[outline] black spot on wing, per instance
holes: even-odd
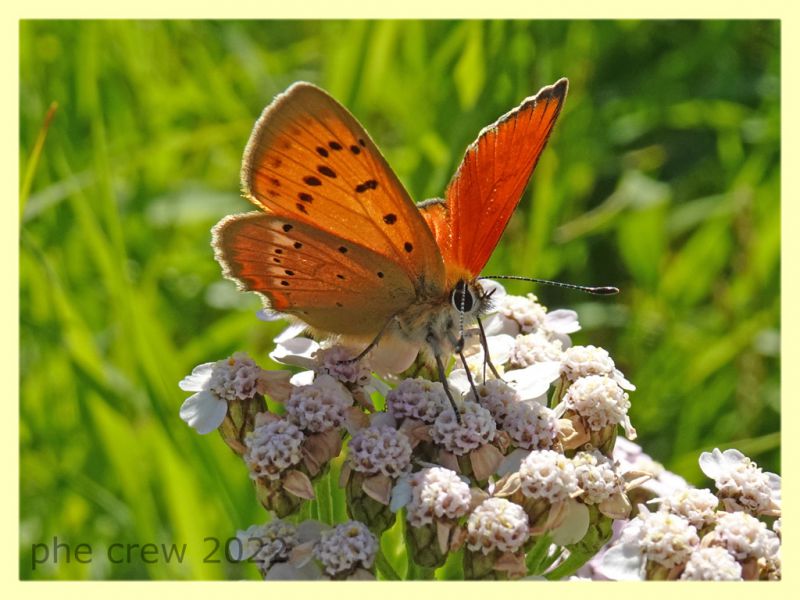
[[[368,190],[372,190],[377,189],[378,185],[378,181],[371,179],[359,184],[355,188],[356,193],[363,193]]]

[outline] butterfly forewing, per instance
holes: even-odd
[[[257,123],[245,153],[242,177],[245,193],[267,212],[307,224],[316,231],[326,232],[368,250],[401,268],[415,289],[439,289],[443,286],[444,269],[441,255],[434,239],[407,193],[363,128],[345,109],[323,91],[311,84],[300,83],[292,86],[269,106]]]
[[[444,204],[434,202],[420,208],[435,236],[449,270],[463,270],[473,276],[478,275],[488,260],[519,201],[558,116],[567,91],[567,79],[561,79],[553,85],[544,88],[535,96],[527,99],[519,106],[482,131],[476,141],[468,148],[461,164],[446,191]]]
[[[319,331],[349,335],[372,336],[398,312],[409,305],[415,298],[415,290],[402,268],[391,260],[363,247],[299,221],[258,212],[228,217],[215,226],[213,233],[217,259],[222,266],[226,276],[237,281],[243,289],[259,292],[267,298],[272,309],[295,315]]]

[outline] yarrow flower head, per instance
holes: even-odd
[[[408,482],[410,487],[411,497],[406,507],[408,522],[415,527],[431,524],[437,521],[449,520],[453,521],[467,514],[470,508],[471,496],[469,485],[462,480],[454,471],[441,467],[429,467],[411,475]]]
[[[578,492],[578,480],[574,463],[559,452],[544,450],[533,450],[522,462],[519,469],[521,491],[527,497],[546,500],[552,504],[568,500]]]
[[[340,578],[349,574],[358,569],[371,569],[379,547],[377,538],[370,532],[366,525],[358,521],[350,521],[336,526],[334,529],[322,532],[321,536],[313,551],[314,557],[321,562],[324,572],[332,578]]]
[[[315,563],[308,561],[306,557],[310,554],[312,545],[319,539],[322,530],[328,528],[318,521],[304,521],[297,525],[278,519],[274,519],[268,523],[250,526],[247,530],[237,532],[236,539],[237,543],[229,543],[228,548],[232,560],[248,560],[256,564],[265,580],[315,580],[321,578],[321,572]]]
[[[709,581],[733,581],[742,579],[742,567],[729,552],[720,547],[708,547],[695,550],[691,555],[680,577],[681,580]]]
[[[301,430],[295,425],[283,419],[277,419],[256,427],[245,439],[246,451],[244,458],[249,469],[251,478],[256,479],[263,477],[273,480],[279,479],[284,471],[297,464],[302,460],[302,447],[305,437]]]
[[[540,329],[531,333],[520,335],[515,338],[515,345],[511,352],[509,360],[510,367],[516,369],[528,367],[534,364],[546,361],[559,361],[563,353],[563,345],[562,341],[549,335],[546,331]]]
[[[640,513],[641,527],[637,532],[635,527],[625,531],[622,538],[624,543],[637,542],[647,559],[667,568],[671,568],[684,563],[699,544],[699,539],[696,529],[683,517],[669,513],[659,511],[654,513],[646,512]]]
[[[296,525],[279,519],[275,519],[265,524],[251,526],[246,530],[237,532],[238,545],[231,546],[233,554],[237,549],[242,549],[233,557],[238,560],[254,559],[264,574],[274,563],[287,561],[291,550],[298,544],[299,538]]]
[[[536,330],[545,322],[546,314],[546,309],[542,305],[538,303],[538,298],[533,294],[528,294],[524,297],[520,296],[506,295],[500,297],[496,304],[496,309],[498,313],[518,324],[521,333],[526,334]]]
[[[322,374],[317,376],[310,385],[295,386],[285,404],[288,417],[302,429],[317,433],[324,432],[339,427],[345,421],[347,409],[353,405],[353,395],[340,383],[328,374]]]
[[[615,494],[619,492],[623,486],[623,482],[617,472],[612,461],[596,450],[591,451],[583,451],[576,454],[573,460],[579,487],[585,493],[580,497],[585,504],[599,504],[608,500]]]
[[[686,563],[700,542],[696,529],[685,518],[665,511],[651,512],[643,505],[639,505],[639,514],[626,525],[622,531],[618,542],[603,554],[598,570],[603,576],[616,580],[629,580],[644,579],[655,572],[667,572]]]
[[[407,470],[410,466],[412,450],[408,437],[394,428],[387,426],[372,426],[360,430],[354,435],[349,445],[348,461],[354,470],[369,475],[382,474],[391,477],[397,477]]]
[[[403,380],[394,389],[390,390],[386,396],[386,409],[397,421],[407,418],[415,419],[427,423],[433,423],[440,414],[450,405],[441,383],[429,381],[421,378]]]
[[[536,402],[526,403],[520,402],[512,406],[503,420],[501,427],[510,437],[514,445],[527,450],[538,449],[547,449],[553,447],[558,435],[558,420],[552,410]]]
[[[463,455],[493,440],[496,433],[496,424],[489,411],[478,404],[473,402],[468,402],[463,405],[460,425],[453,410],[449,409],[441,413],[432,426],[430,432],[432,439],[448,451],[456,455]]]
[[[371,373],[366,359],[350,362],[353,357],[352,352],[343,346],[336,345],[329,348],[320,348],[312,355],[316,362],[316,367],[315,371],[319,374],[327,374],[344,384],[364,386],[371,382]]]
[[[516,390],[502,380],[496,379],[490,379],[477,386],[477,398],[471,389],[466,398],[469,401],[476,401],[482,406],[488,410],[496,422],[502,424],[511,409],[522,401]]]
[[[661,499],[660,510],[669,512],[685,517],[699,532],[716,521],[716,510],[720,500],[708,489],[687,488],[676,492],[665,498]]]
[[[520,550],[529,537],[528,518],[522,507],[503,498],[489,498],[483,502],[470,514],[467,524],[467,546],[470,550],[477,551],[487,554],[495,550],[502,552],[515,552]]]
[[[568,381],[575,382],[578,378],[593,375],[605,375],[615,380],[623,389],[634,390],[635,388],[622,374],[616,367],[613,360],[605,349],[590,345],[586,346],[573,346],[563,352],[561,366],[561,373]]]
[[[723,547],[738,560],[767,558],[777,552],[779,545],[779,541],[776,535],[767,528],[766,524],[746,512],[734,512],[730,513],[722,511],[717,514],[716,527],[703,539],[704,545]]]
[[[567,390],[563,400],[567,410],[572,410],[583,418],[591,430],[597,431],[612,425],[623,424],[627,431],[633,431],[627,413],[630,406],[629,397],[615,380],[606,375],[589,375],[577,378]]]
[[[229,402],[250,400],[259,395],[268,394],[280,402],[284,400],[290,388],[288,371],[264,371],[245,352],[237,352],[229,358],[210,363],[204,363],[194,368],[191,374],[178,383],[181,390],[197,392],[185,400],[180,410],[180,417],[201,434],[206,434],[218,428],[222,423],[227,413]]]
[[[715,448],[711,453],[702,453],[700,459],[700,467],[706,475],[715,481],[719,497],[726,509],[731,512],[742,510],[754,515],[780,516],[781,504],[781,478],[774,473],[764,472],[751,460],[736,449],[729,449],[723,452]]]

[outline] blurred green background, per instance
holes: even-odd
[[[606,347],[637,389],[631,414],[645,450],[683,476],[707,486],[695,464],[701,450],[738,447],[767,469],[779,472],[780,32],[778,21],[474,22],[435,21],[21,22],[20,152],[21,222],[20,577],[26,578],[255,578],[255,568],[202,560],[215,548],[206,536],[223,540],[264,517],[242,464],[215,435],[199,437],[177,417],[184,397],[176,383],[196,365],[244,349],[268,367],[267,351],[281,324],[256,321],[257,300],[222,279],[209,244],[209,228],[222,216],[251,209],[238,193],[240,158],[254,120],[273,96],[298,79],[313,81],[331,92],[363,122],[415,199],[440,196],[464,151],[480,129],[559,76],[570,77],[570,95],[547,150],[487,272],[527,275],[578,283],[618,285],[621,295],[600,300],[555,288],[534,290],[547,306],[578,309],[584,329],[573,339]],[[183,563],[110,562],[103,557],[110,543],[174,542],[189,546]],[[90,543],[94,558],[88,565],[64,560],[31,567],[32,543],[52,542]],[[59,104],[40,154],[35,149],[51,102]],[[328,518],[340,518],[340,508],[327,507]],[[522,284],[508,287],[519,294],[533,289]]]

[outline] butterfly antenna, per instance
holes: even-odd
[[[597,286],[599,287],[578,285],[554,281],[520,276],[500,275],[481,276],[477,279],[500,279],[526,281],[582,291],[595,295],[613,295],[619,293],[619,289],[612,286]]]
[[[460,411],[456,403],[449,386],[447,380],[445,373],[444,365],[441,358],[438,353],[434,353],[434,357],[436,362],[439,380],[455,414],[456,420],[459,425],[463,424]]]
[[[489,352],[488,340],[481,320],[477,317],[477,321],[479,329],[480,340],[484,350],[484,382],[486,378],[485,373],[486,366],[488,365],[490,369],[496,378],[502,381],[502,378],[493,364]],[[494,289],[487,295],[490,296],[495,291]]]

